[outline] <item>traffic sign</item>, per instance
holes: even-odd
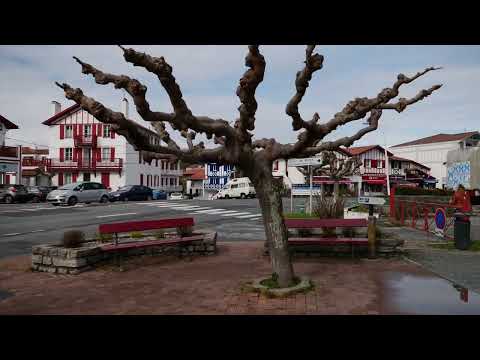
[[[385,200],[384,198],[374,197],[360,197],[359,196],[358,201],[360,204],[373,205],[383,205],[385,204]]]
[[[299,166],[319,165],[322,164],[322,159],[319,157],[310,157],[310,158],[290,159],[288,161],[288,166],[296,167]]]

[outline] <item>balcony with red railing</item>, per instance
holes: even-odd
[[[77,147],[89,147],[96,148],[97,146],[97,137],[96,133],[95,135],[86,136],[83,134],[79,134],[75,136],[74,137],[74,146]]]
[[[48,171],[60,172],[71,171],[121,171],[123,167],[123,158],[115,158],[112,160],[103,160],[99,161],[92,159],[90,160],[84,159],[80,161],[75,161],[67,160],[61,161],[58,159],[48,159],[47,166]]]
[[[0,146],[0,157],[7,158],[13,158],[18,159],[19,156],[18,147],[6,146]]]
[[[25,167],[39,167],[46,166],[48,161],[47,159],[39,159],[41,160],[36,159],[24,158],[22,160],[22,166]]]

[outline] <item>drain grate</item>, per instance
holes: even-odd
[[[0,289],[0,301],[1,301],[14,295],[13,293],[3,290]]]

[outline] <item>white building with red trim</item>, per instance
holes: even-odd
[[[169,162],[165,160],[154,160],[149,164],[143,160],[140,152],[135,150],[126,140],[123,136],[119,136],[106,124],[101,123],[77,104],[73,105],[62,111],[59,102],[53,102],[53,115],[42,123],[48,127],[49,135],[49,157],[47,165],[47,171],[52,174],[52,185],[56,186],[79,181],[91,181],[100,182],[108,188],[115,190],[124,185],[143,185],[156,189],[164,190],[168,193],[181,190],[180,179],[182,172],[179,162]],[[124,99],[124,112],[128,113],[128,101]],[[145,128],[153,134],[157,134],[152,130]]]
[[[0,184],[18,184],[20,180],[21,168],[21,160],[22,146],[5,146],[6,133],[10,130],[18,129],[18,126],[1,115],[0,116]]]
[[[51,186],[51,178],[50,174],[46,171],[48,160],[49,150],[44,148],[38,148],[22,147],[22,152],[21,156],[22,160],[22,179],[21,184],[28,186]]]

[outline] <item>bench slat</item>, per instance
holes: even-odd
[[[195,236],[179,238],[167,240],[160,240],[140,241],[124,243],[119,244],[116,246],[112,244],[105,245],[100,247],[102,251],[106,252],[111,251],[123,250],[135,248],[139,248],[151,246],[162,245],[167,245],[185,243],[201,240],[203,239],[203,235],[197,235]]]
[[[345,244],[364,245],[368,245],[368,238],[318,238],[312,237],[310,238],[289,238],[287,243],[294,245],[332,245]]]
[[[140,231],[160,229],[180,227],[181,226],[194,226],[194,222],[193,218],[174,218],[176,219],[171,219],[151,220],[143,221],[127,222],[119,223],[103,224],[99,225],[99,233],[104,234],[122,233],[125,232]]]
[[[336,227],[368,227],[368,221],[365,219],[285,219],[285,223],[288,228],[292,229],[311,228],[309,229],[327,227],[325,228]]]

